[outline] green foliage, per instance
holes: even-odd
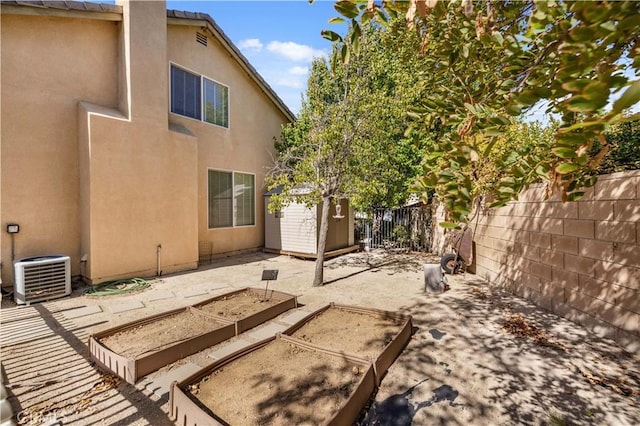
[[[404,135],[410,120],[405,111],[421,97],[417,87],[418,77],[422,64],[413,52],[419,45],[419,37],[407,30],[401,20],[386,29],[366,26],[353,40],[363,40],[362,48],[351,57],[348,67],[339,66],[331,70],[330,63],[340,63],[343,45],[336,45],[328,62],[318,58],[312,63],[307,90],[297,122],[284,127],[281,138],[275,142],[278,153],[277,165],[268,178],[269,186],[283,185],[289,189],[301,185],[316,188],[301,195],[280,195],[272,198],[272,209],[292,199],[302,200],[311,204],[321,201],[324,187],[332,198],[347,197],[355,208],[365,211],[376,205],[397,206],[406,200],[409,188],[419,171],[425,139]],[[330,180],[336,182],[330,188],[325,184]]]
[[[604,174],[629,170],[636,170],[640,169],[640,120],[619,123],[606,130],[605,135],[609,151],[600,164],[597,170],[597,174]],[[599,142],[595,141],[594,145],[591,152],[592,156],[596,155],[602,148]]]
[[[409,130],[437,143],[426,152],[424,166],[417,187],[423,190],[434,187],[455,222],[467,219],[481,188],[499,206],[517,197],[518,192],[532,182],[545,178],[550,190],[558,190],[565,200],[576,200],[584,193],[579,189],[595,184],[597,168],[609,149],[604,133],[606,128],[636,117],[625,117],[623,112],[640,101],[640,81],[630,80],[627,68],[637,72],[640,68],[640,42],[637,29],[640,22],[640,2],[525,1],[521,2],[459,1],[384,1],[383,3],[344,0],[336,4],[336,11],[350,22],[351,28],[376,25],[389,26],[398,15],[403,18],[422,40],[414,55],[423,59],[424,71],[420,76],[418,91],[426,95],[409,111],[414,122]],[[512,127],[513,119],[541,104],[547,105],[547,111],[560,117],[553,136],[542,149],[516,150],[513,156],[498,161],[504,168],[499,177],[477,185],[479,166],[501,156],[492,152]],[[338,41],[348,48],[341,36]],[[612,95],[620,96],[612,103]]]
[[[409,241],[409,233],[407,229],[404,225],[398,225],[395,226],[392,230],[392,236],[394,240],[401,244],[403,244]]]

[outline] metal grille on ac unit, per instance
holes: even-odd
[[[20,259],[14,263],[15,273],[15,301],[20,304],[43,301],[65,296],[71,294],[70,273],[70,257],[61,255],[49,255],[45,256],[31,257]]]

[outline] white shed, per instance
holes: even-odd
[[[271,195],[279,193],[279,189],[275,189],[265,194],[265,251],[302,257],[316,258],[317,254],[318,238],[320,225],[322,206],[321,204],[309,208],[305,204],[297,203],[292,203],[273,213],[269,212],[268,207]],[[332,208],[326,245],[325,256],[329,257],[357,250],[358,246],[354,244],[354,214],[347,199],[340,200],[342,219],[334,219],[336,209]]]

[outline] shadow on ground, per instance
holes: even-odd
[[[549,424],[604,424],[631,425],[640,424],[640,377],[637,360],[612,342],[600,340],[574,324],[523,300],[497,290],[491,290],[484,281],[467,276],[463,285],[454,276],[453,291],[437,296],[425,295],[424,301],[405,306],[402,310],[411,313],[415,325],[419,329],[384,381],[380,391],[361,422],[365,425],[445,424],[450,425],[483,424],[517,424],[526,425]],[[541,339],[525,334],[513,335],[502,326],[515,315],[545,338]]]

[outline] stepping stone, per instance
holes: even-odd
[[[301,310],[296,310],[279,319],[280,322],[283,322],[287,324],[292,325],[296,323],[301,320],[307,316],[311,314],[312,313],[307,311]]]
[[[184,298],[188,298],[200,296],[209,294],[208,293],[208,291],[203,289],[191,289],[193,290],[188,290],[180,295]]]
[[[223,347],[207,355],[209,356],[207,357],[217,360],[222,358],[245,347],[246,347],[253,343],[246,340],[238,340]]]
[[[116,306],[111,307],[111,312],[115,314],[118,313],[129,311],[137,309],[144,308],[145,307],[143,303],[139,301],[133,300],[135,301],[130,301],[121,303]]]
[[[151,292],[147,298],[149,302],[168,299],[176,297],[174,293],[170,291],[160,290],[161,291],[156,291],[152,293]]]
[[[169,371],[146,384],[145,388],[152,392],[156,395],[161,398],[168,396],[170,386],[173,381],[181,381],[185,379],[200,370],[202,367],[192,363],[188,363],[177,368]]]
[[[73,319],[82,317],[94,314],[103,312],[102,308],[98,305],[91,305],[80,308],[74,309],[69,311],[65,311],[63,314],[66,319]]]
[[[262,340],[269,337],[273,336],[277,333],[282,332],[289,327],[286,325],[275,323],[271,323],[263,327],[258,330],[248,333],[249,336],[257,340]]]

